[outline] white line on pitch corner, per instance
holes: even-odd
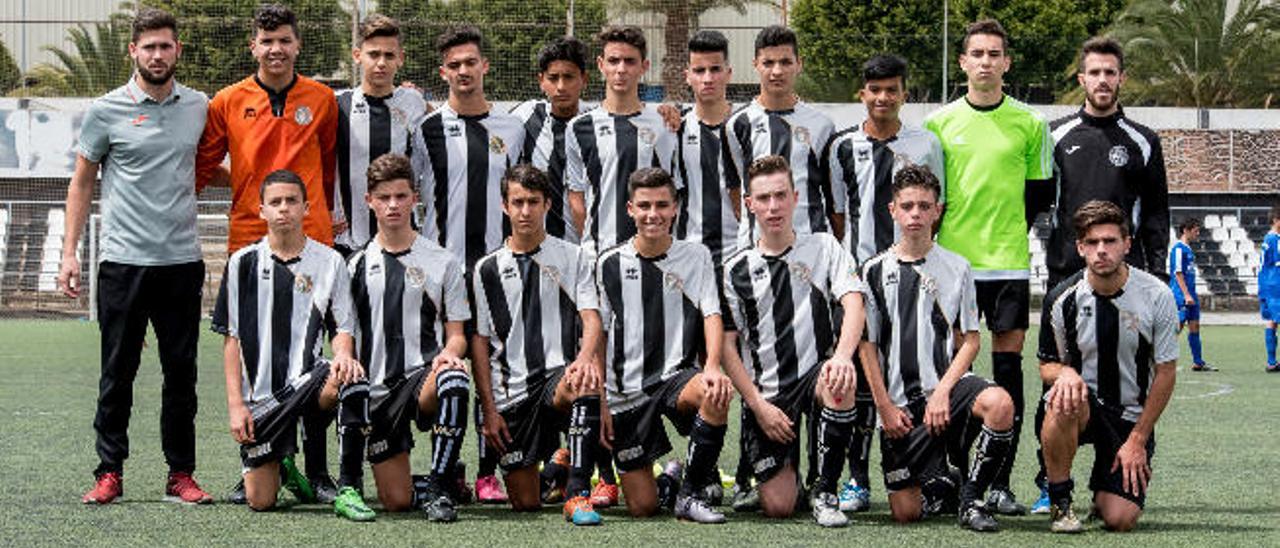
[[[1173,399],[1196,399],[1223,396],[1230,394],[1234,391],[1234,386],[1229,384],[1203,381],[1197,380],[1187,380],[1178,382],[1178,384],[1188,384],[1199,385],[1216,386],[1217,389],[1206,393],[1187,395],[1177,395]]]

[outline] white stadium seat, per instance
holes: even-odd
[[[1238,217],[1234,215],[1224,215],[1221,219],[1221,226],[1224,228],[1234,228],[1240,226]]]
[[[1241,242],[1250,242],[1247,231],[1243,228],[1238,226],[1230,229],[1230,239],[1235,240]]]
[[[1222,226],[1222,222],[1218,215],[1206,215],[1202,222],[1202,227],[1209,229],[1213,229],[1218,228]]]
[[[1210,239],[1214,241],[1222,242],[1228,240],[1231,232],[1227,229],[1221,228],[1214,228],[1210,230]]]
[[[1230,254],[1234,252],[1238,249],[1238,242],[1232,240],[1221,241],[1219,249],[1221,253],[1226,254]]]
[[[1238,253],[1233,253],[1228,255],[1228,265],[1238,268],[1246,265],[1245,259],[1243,255]]]

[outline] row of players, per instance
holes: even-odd
[[[906,63],[887,55],[867,62],[861,96],[869,111],[866,122],[837,135],[832,120],[798,100],[793,87],[801,66],[794,33],[783,27],[767,27],[757,36],[754,66],[761,77],[761,95],[735,114],[723,95],[728,80],[727,41],[716,32],[700,32],[691,40],[688,80],[695,89],[695,107],[684,115],[640,102],[637,86],[648,65],[644,35],[634,27],[610,27],[597,36],[603,47],[596,63],[605,80],[605,100],[590,111],[577,99],[587,78],[585,45],[568,38],[545,47],[539,59],[539,80],[549,99],[521,105],[518,118],[491,111],[482,87],[488,67],[480,34],[471,27],[450,29],[437,40],[441,76],[449,85],[449,100],[432,113],[419,93],[394,86],[396,69],[405,61],[396,22],[376,15],[364,24],[353,56],[364,72],[362,87],[337,95],[292,69],[302,41],[295,16],[282,6],[265,6],[256,17],[251,49],[260,64],[256,74],[221,91],[204,110],[203,95],[172,81],[180,46],[173,18],[139,14],[131,48],[139,72],[127,85],[94,103],[83,128],[77,174],[68,195],[67,242],[60,284],[74,295],[80,272],[75,253],[95,175],[101,164],[104,183],[103,279],[146,277],[149,271],[199,258],[193,225],[176,218],[194,210],[194,199],[180,182],[233,186],[229,246],[233,252],[266,234],[256,187],[275,169],[288,168],[299,175],[311,205],[302,226],[314,240],[353,252],[372,240],[378,227],[360,201],[370,160],[388,152],[409,155],[417,176],[411,184],[425,199],[422,232],[451,252],[466,271],[502,241],[505,228],[498,183],[506,167],[522,159],[546,170],[550,180],[548,230],[595,252],[627,240],[638,228],[627,210],[626,183],[640,166],[657,165],[674,174],[682,210],[676,236],[707,245],[715,265],[759,236],[760,228],[742,197],[741,177],[753,160],[772,153],[785,156],[797,197],[792,223],[799,234],[833,231],[863,263],[892,244],[896,231],[888,213],[891,174],[911,165],[925,166],[941,181],[947,209],[938,240],[973,263],[978,306],[994,333],[994,377],[1014,400],[1014,432],[1022,418],[1021,357],[1028,308],[1026,222],[1052,173],[1054,144],[1075,143],[1056,162],[1062,187],[1050,266],[1058,280],[1082,268],[1068,216],[1089,197],[1107,198],[1128,211],[1141,198],[1134,262],[1160,265],[1167,220],[1162,159],[1154,135],[1119,114],[1117,98],[1123,75],[1123,56],[1115,43],[1094,39],[1083,48],[1081,82],[1089,97],[1081,113],[1050,128],[1038,115],[1000,90],[1009,62],[1005,32],[992,20],[970,25],[959,61],[969,77],[969,94],[929,117],[926,130],[904,126],[896,117],[905,97]],[[126,358],[119,365],[106,360],[99,410],[99,483],[114,472],[103,493],[85,495],[87,500],[114,500],[126,449],[118,386],[107,373],[138,366]],[[147,193],[114,181],[131,181],[159,167],[178,182],[170,194]],[[135,338],[133,330],[115,331],[104,317],[103,355],[114,357]],[[1012,457],[996,475],[996,508],[1016,507],[1007,486]],[[188,488],[193,460],[185,440],[170,462]],[[126,283],[122,292],[108,291],[108,305],[143,298]],[[198,139],[156,142],[167,124],[170,136],[197,130]],[[194,360],[194,351],[175,358],[162,341],[162,363]],[[128,215],[140,205],[165,215]],[[184,423],[195,405],[169,417]],[[142,264],[142,269],[117,271],[116,264]],[[179,230],[157,230],[157,223],[178,225]],[[195,152],[191,164],[173,160]],[[229,152],[230,171],[219,167]],[[1109,184],[1118,177],[1135,184]]]
[[[375,518],[357,492],[366,451],[385,511],[407,510],[413,499],[407,452],[413,447],[412,421],[433,436],[432,471],[422,508],[435,522],[457,519],[446,483],[467,426],[468,356],[485,417],[484,435],[499,450],[514,508],[525,511],[540,506],[537,468],[568,434],[571,461],[565,518],[580,526],[601,523],[587,496],[599,444],[612,450],[630,514],[649,517],[659,509],[652,463],[671,450],[662,417],[690,439],[687,462],[675,507],[676,517],[702,523],[722,523],[726,518],[698,496],[716,475],[733,391],[742,396],[744,445],[768,517],[789,517],[796,507],[801,417],[813,422],[817,478],[810,507],[819,526],[845,526],[836,493],[855,423],[856,360],[861,362],[882,426],[882,463],[894,518],[910,522],[924,516],[923,480],[974,454],[957,492],[961,527],[992,532],[999,526],[980,499],[1012,449],[1013,403],[1007,391],[969,372],[979,346],[976,288],[968,261],[933,242],[942,186],[926,168],[907,167],[895,176],[889,208],[901,237],[858,270],[835,238],[825,233],[799,234],[791,220],[799,200],[786,159],[770,155],[754,161],[746,173],[746,204],[761,224],[758,240],[726,261],[723,277],[724,312],[714,263],[704,246],[672,237],[678,199],[673,179],[659,168],[638,169],[628,180],[626,207],[638,234],[598,256],[545,232],[551,185],[544,173],[526,164],[509,169],[501,182],[502,205],[513,230],[502,246],[478,261],[472,276],[476,329],[469,348],[463,325],[471,316],[461,263],[412,228],[410,217],[417,198],[408,158],[387,154],[371,163],[367,199],[379,233],[348,262],[300,230],[308,205],[302,180],[287,170],[274,172],[260,186],[268,237],[233,254],[218,301],[213,328],[226,336],[225,365],[232,434],[242,447],[248,503],[255,510],[274,506],[281,476],[277,463],[293,452],[300,416],[337,406],[341,449],[339,514],[362,521]],[[1056,532],[1082,530],[1071,509],[1070,463],[1081,440],[1098,445],[1090,485],[1096,492],[1094,505],[1109,527],[1132,528],[1145,498],[1153,440],[1135,454],[1125,441],[1135,434],[1147,439],[1173,390],[1177,315],[1165,283],[1122,262],[1130,243],[1126,215],[1113,204],[1092,201],[1075,214],[1088,269],[1057,287],[1043,316],[1042,375],[1051,385],[1043,434]],[[332,361],[320,357],[326,318],[334,330]]]

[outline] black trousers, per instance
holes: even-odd
[[[178,265],[142,266],[105,262],[99,265],[97,298],[98,318],[101,335],[101,371],[98,402],[94,425],[97,436],[96,448],[100,461],[94,475],[123,471],[123,464],[129,455],[128,428],[133,402],[133,385],[139,366],[148,321],[154,329],[164,378],[160,419],[162,447],[171,472],[192,472],[195,466],[195,434],[197,359],[204,263],[197,261]]]

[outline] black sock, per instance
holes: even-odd
[[[992,483],[996,488],[1008,489],[1010,482],[1010,476],[1015,462],[1023,417],[1024,403],[1022,357],[1020,353],[1012,352],[992,352],[994,382],[1008,392],[1013,402],[1014,412],[1014,424],[1012,430],[1013,435],[1010,449],[1004,467],[999,470]]]
[[[849,445],[853,432],[856,413],[854,409],[838,410],[822,407],[819,413],[816,426],[817,436],[817,448],[816,467],[819,475],[812,494],[825,493],[833,494],[837,492],[839,482],[845,463],[845,453]]]
[[[342,386],[339,396],[338,410],[339,466],[338,487],[352,487],[358,490],[362,489],[363,468],[369,424],[369,386],[366,380]]]
[[[570,463],[566,497],[578,496],[591,490],[591,474],[595,469],[600,426],[600,398],[596,396],[585,396],[575,400],[572,404],[568,432]]]
[[[464,441],[467,424],[467,406],[469,394],[469,379],[465,372],[454,369],[438,372],[436,379],[436,386],[438,405],[433,431],[433,452],[431,468],[431,476],[442,486],[444,481],[453,477],[455,464],[459,457],[461,445]]]
[[[714,481],[718,481],[718,475],[716,466],[722,449],[727,426],[723,425],[715,426],[706,422],[700,414],[695,417],[690,436],[686,460],[685,474],[680,493],[681,496],[689,496]]]
[[[1052,482],[1046,483],[1051,505],[1058,506],[1063,502],[1068,505],[1072,502],[1072,493],[1074,486],[1074,482],[1070,478],[1064,481],[1056,483]]]
[[[334,419],[334,413],[330,411],[322,411],[313,415],[303,415],[302,439],[305,475],[309,478],[329,477],[327,466],[327,440],[328,428]]]
[[[735,485],[739,488],[746,488],[751,486],[753,478],[753,471],[749,459],[747,443],[746,428],[740,428],[738,441],[739,443],[739,452],[735,474]],[[743,403],[741,409],[741,416],[740,425],[745,425],[749,411],[745,403]]]
[[[968,477],[961,488],[961,501],[962,507],[974,502],[991,486],[999,470],[1003,468],[1010,455],[1015,434],[1012,430],[997,432],[984,425],[976,441],[976,447],[972,464]]]
[[[1034,433],[1038,444],[1036,452],[1037,460],[1039,468],[1035,478],[1035,482],[1042,490],[1046,489],[1047,479],[1044,462],[1043,451],[1041,440],[1041,434],[1046,411],[1043,395],[1049,391],[1050,385],[1042,385],[1042,394],[1041,398],[1037,400],[1037,406],[1034,418]]]
[[[617,484],[617,477],[614,469],[613,456],[612,451],[603,447],[598,447],[597,458],[597,471],[601,482],[611,486]]]
[[[474,403],[475,419],[477,427],[476,434],[478,445],[478,449],[477,478],[496,475],[499,458],[498,452],[493,448],[489,446],[483,434],[483,414],[479,400],[477,398]]]
[[[867,399],[858,399],[855,408],[856,417],[847,455],[850,474],[855,484],[866,489],[870,489],[869,468],[869,461],[870,449],[876,425],[876,411],[873,402],[868,394]]]

